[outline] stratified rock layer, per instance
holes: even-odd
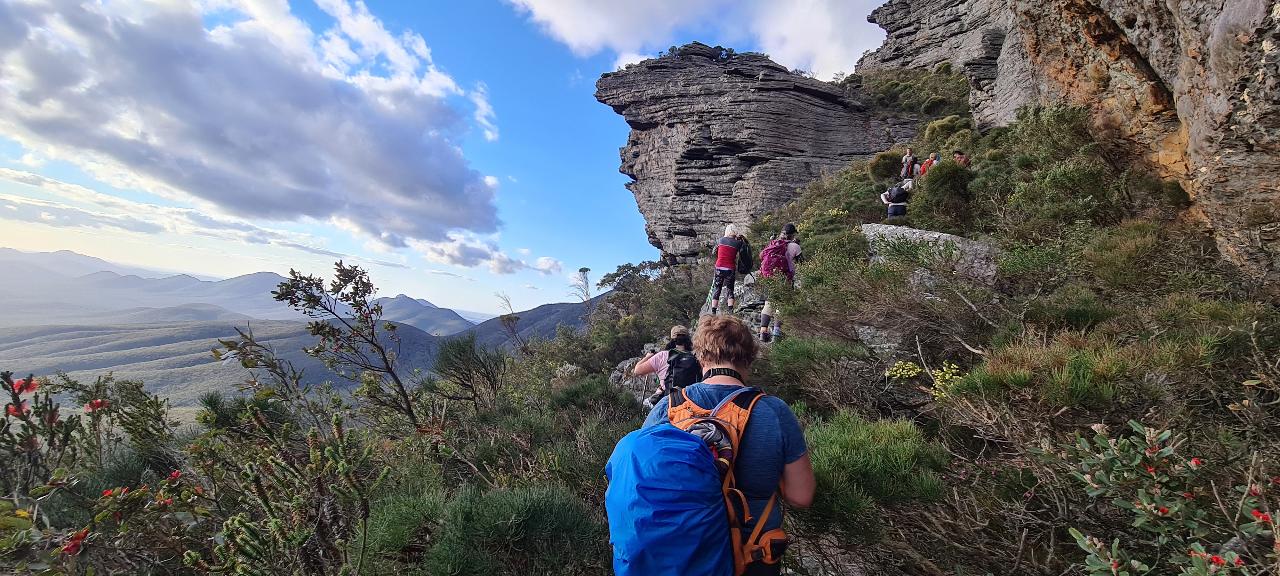
[[[695,43],[680,47],[674,55],[648,60],[602,76],[597,83],[596,98],[623,116],[632,129],[626,146],[621,149],[621,171],[634,180],[626,186],[634,193],[651,242],[669,262],[687,261],[705,254],[729,223],[748,225],[760,216],[796,198],[798,188],[847,164],[852,159],[874,154],[914,135],[915,119],[888,120],[874,119],[863,110],[856,91],[795,74],[760,54],[731,54],[721,48]]]
[[[1221,251],[1254,277],[1273,285],[1280,284],[1280,113],[1280,2],[1273,0],[1222,0],[1214,3],[1164,0],[892,0],[872,13],[870,20],[882,26],[889,34],[884,46],[859,62],[858,71],[930,67],[946,61],[969,76],[975,118],[984,125],[1008,124],[1023,103],[1065,101],[1091,108],[1096,126],[1167,178],[1179,181],[1195,200],[1193,211],[1213,226]]]

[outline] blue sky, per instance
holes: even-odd
[[[293,267],[322,274],[337,257],[365,264],[384,294],[406,293],[463,310],[496,311],[495,291],[507,293],[517,309],[567,299],[567,276],[584,265],[599,275],[623,263],[656,258],[618,165],[618,149],[628,136],[625,122],[591,96],[599,74],[674,45],[694,40],[768,52],[785,65],[813,70],[822,77],[851,69],[862,51],[879,45],[882,34],[865,20],[874,2],[830,0],[763,1],[481,0],[456,1],[226,0],[105,1],[74,9],[34,0],[0,4],[0,230],[0,245],[27,250],[68,249],[129,264],[225,277],[263,270],[284,272]]]

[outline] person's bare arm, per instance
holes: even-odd
[[[656,372],[656,371],[651,364],[650,359],[656,354],[650,353],[644,356],[636,365],[633,369],[632,374],[637,377],[649,375]]]
[[[790,506],[797,508],[807,508],[812,504],[816,486],[816,482],[809,454],[805,453],[801,458],[785,466],[783,477],[783,497]]]

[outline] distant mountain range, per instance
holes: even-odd
[[[248,326],[260,338],[317,380],[342,380],[300,350],[314,342],[305,329],[306,317],[272,298],[271,293],[286,278],[267,271],[221,280],[211,280],[126,266],[72,252],[30,253],[0,247],[0,370],[49,375],[61,370],[86,380],[111,371],[118,377],[142,380],[177,406],[191,405],[205,389],[231,390],[246,374],[239,366],[218,364],[210,355],[218,340],[235,336],[235,329]],[[441,308],[428,301],[402,294],[375,300],[383,306],[383,318],[400,324],[401,363],[406,369],[431,367],[440,338],[470,331],[486,346],[508,346],[509,338],[498,317]],[[521,339],[553,337],[560,325],[583,327],[586,304],[547,304],[519,314],[517,330]],[[485,321],[475,325],[469,318]]]
[[[248,376],[248,371],[233,362],[221,363],[214,360],[210,351],[219,346],[219,339],[231,339],[236,336],[235,327],[248,327],[259,341],[267,343],[284,359],[290,361],[315,383],[330,380],[339,389],[351,387],[350,382],[330,372],[318,361],[301,352],[303,348],[315,344],[302,322],[255,321],[233,323],[212,321],[107,326],[97,325],[79,325],[0,327],[0,367],[24,375],[48,376],[63,371],[82,381],[91,381],[99,375],[113,373],[117,378],[142,380],[149,390],[168,398],[173,406],[192,406],[203,392],[214,389],[233,394]],[[410,326],[402,326],[396,331],[400,341],[399,363],[406,369],[430,367],[440,340]]]

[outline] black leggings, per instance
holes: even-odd
[[[712,296],[711,301],[713,307],[718,307],[718,303],[720,298],[722,287],[727,287],[728,291],[728,299],[732,300],[734,296],[734,291],[736,280],[736,270],[731,270],[716,269],[713,280]]]

